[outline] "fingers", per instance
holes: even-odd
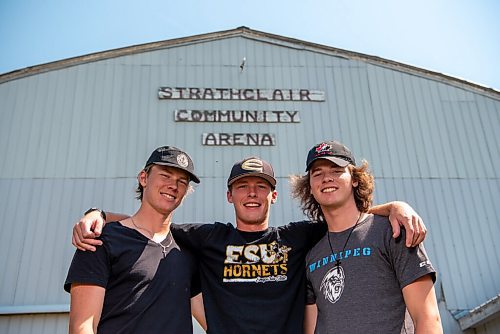
[[[393,237],[395,238],[400,235],[399,225],[397,229],[395,222],[397,222],[404,227],[406,233],[405,244],[408,247],[414,247],[421,243],[426,238],[427,230],[420,216],[415,212],[411,206],[404,202],[393,202],[391,208],[389,217],[393,230]]]
[[[404,216],[402,217],[403,221],[403,225],[405,228],[406,234],[406,238],[405,243],[406,247],[412,247],[414,239],[418,232],[413,224],[413,216]]]
[[[412,216],[410,219],[409,223],[412,228],[412,234],[410,237],[407,232],[406,245],[408,247],[413,247],[417,245],[416,242],[416,240],[418,240],[420,233],[420,229],[418,225],[416,222],[415,216]]]
[[[78,223],[79,227],[81,231],[81,235],[85,238],[95,238],[101,235],[102,230],[104,223],[104,221],[99,211],[92,211],[80,219]]]
[[[97,250],[95,246],[103,245],[101,241],[95,239],[101,234],[104,223],[103,219],[98,211],[94,211],[89,213],[84,217],[80,221],[74,225],[73,229],[72,238],[72,244],[78,249],[84,251],[88,250],[93,251]]]
[[[415,225],[418,230],[418,234],[413,238],[413,242],[412,245],[413,247],[423,242],[427,234],[427,229],[421,218],[417,215],[413,220]]]
[[[389,220],[392,227],[393,233],[393,238],[397,238],[400,234],[401,230],[400,224],[397,218],[393,217],[394,216],[389,216]]]
[[[97,246],[102,246],[102,241],[93,238],[93,232],[87,233],[88,238],[84,237],[81,226],[81,221],[73,226],[72,243],[77,249],[84,251],[95,251]]]
[[[422,243],[426,236],[427,230],[422,220],[417,214],[413,214],[404,225],[406,232],[406,240],[405,242],[407,247],[414,247]]]
[[[100,215],[97,220],[94,221],[94,224],[93,233],[95,237],[99,237],[101,235],[104,224],[105,224],[104,221]]]

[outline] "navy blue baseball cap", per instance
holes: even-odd
[[[185,171],[190,175],[190,180],[196,183],[200,183],[199,179],[194,173],[194,165],[192,160],[189,155],[178,148],[171,146],[162,146],[153,151],[146,163],[145,168],[153,164],[160,165],[168,166],[180,169]]]

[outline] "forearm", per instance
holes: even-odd
[[[304,326],[304,334],[313,334],[315,330],[317,318],[318,313],[316,304],[305,305]]]
[[[104,301],[105,289],[99,286],[83,284],[77,284],[73,283],[71,289],[70,309],[69,320],[69,334],[82,334],[97,333],[97,328],[100,318],[102,310],[102,306]]]
[[[115,213],[106,211],[106,217],[107,221],[111,222],[112,221],[120,221],[129,218],[130,216],[125,214],[119,213]]]
[[[419,321],[414,321],[415,331],[416,334],[439,334],[443,333],[439,314],[435,315],[430,315],[421,319],[417,320]]]
[[[204,331],[207,331],[207,326],[204,309],[202,294],[201,293],[196,296],[191,298],[191,311],[193,316],[197,321]]]
[[[403,294],[407,308],[413,321],[415,327],[416,333],[422,334],[424,333],[439,334],[443,333],[439,311],[432,279],[431,279],[430,275],[425,275],[403,288]]]
[[[391,209],[392,205],[393,202],[389,202],[382,204],[373,206],[369,208],[368,213],[373,214],[375,214],[381,216],[389,216],[390,214]]]

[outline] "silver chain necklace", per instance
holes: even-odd
[[[343,254],[347,244],[350,238],[352,233],[359,223],[362,216],[362,212],[360,212],[360,213],[357,220],[355,224],[351,229],[345,242],[341,252]],[[333,249],[330,238],[330,233],[328,230],[327,235],[328,241],[331,252],[333,255]],[[338,256],[335,265],[335,267],[340,267],[341,262]]]
[[[130,218],[132,222],[132,223],[136,228],[138,230],[142,230],[148,232],[148,234],[151,236],[147,238],[152,241],[156,244],[160,246],[162,249],[162,253],[164,258],[165,258],[167,254],[167,250],[171,245],[173,241],[173,237],[170,237],[170,242],[166,245],[164,245],[160,242],[153,240],[154,234],[149,230],[141,226],[138,226],[135,222],[132,216]],[[166,237],[167,237],[167,239],[170,234],[169,232]]]

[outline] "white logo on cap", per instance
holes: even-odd
[[[257,159],[248,159],[242,163],[241,168],[245,170],[252,171],[263,172],[263,164],[261,160]]]
[[[189,165],[189,161],[187,156],[184,154],[180,154],[177,157],[177,161],[178,163],[181,167],[185,168]]]

